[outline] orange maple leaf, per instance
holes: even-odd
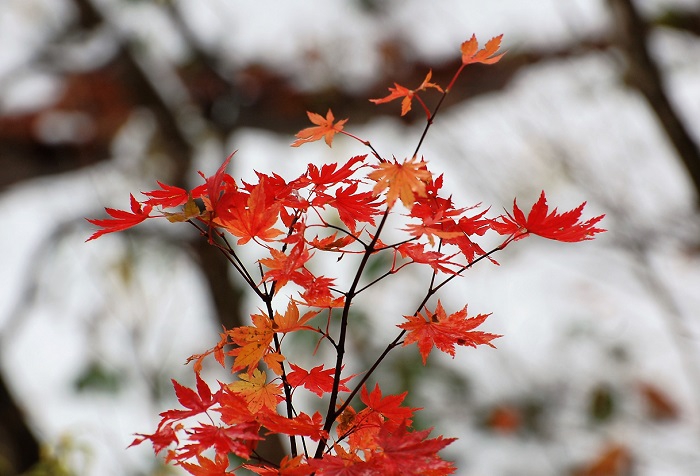
[[[284,372],[284,370],[281,363],[285,361],[285,356],[278,352],[269,352],[263,357],[263,361],[271,371],[280,377]]]
[[[311,122],[317,126],[304,128],[296,134],[297,140],[290,145],[293,147],[297,147],[305,143],[317,141],[324,138],[327,145],[331,147],[334,135],[342,131],[344,125],[348,119],[337,120],[334,125],[335,117],[329,108],[325,118],[319,114],[314,113],[307,111],[307,114]]]
[[[401,165],[396,160],[382,163],[376,166],[374,171],[368,174],[368,178],[377,181],[372,191],[377,195],[388,188],[386,200],[388,206],[392,207],[396,199],[399,198],[405,207],[410,210],[415,202],[415,195],[426,197],[426,183],[432,179],[432,176],[425,166],[425,162],[414,157],[415,158],[405,160]]]
[[[490,314],[481,314],[471,318],[467,318],[467,307],[448,316],[439,300],[434,312],[426,311],[426,316],[419,314],[415,316],[404,316],[408,321],[396,326],[409,332],[403,342],[404,347],[416,341],[424,364],[433,347],[445,352],[454,357],[455,353],[455,345],[476,347],[477,345],[484,344],[494,347],[489,341],[501,336],[473,330],[484,322]]]
[[[229,384],[228,388],[234,392],[243,396],[248,404],[249,411],[254,414],[265,408],[275,413],[277,404],[283,400],[282,391],[279,384],[275,384],[274,382],[266,383],[266,372],[255,369],[252,374],[242,373],[238,375],[240,380]]]
[[[234,473],[227,471],[229,464],[229,460],[225,454],[217,454],[213,461],[199,454],[196,456],[197,464],[188,462],[181,462],[178,464],[192,475],[197,476],[222,476],[234,474]]]
[[[290,281],[298,281],[302,270],[305,264],[312,256],[303,241],[299,241],[287,254],[271,247],[270,252],[273,258],[263,258],[259,260],[259,263],[270,269],[262,276],[265,281],[276,282],[275,293]]]
[[[230,350],[228,354],[236,357],[232,367],[234,371],[248,367],[247,372],[250,373],[270,350],[270,346],[275,332],[272,327],[272,322],[267,316],[260,314],[255,314],[251,315],[253,326],[243,326],[231,329],[228,333],[234,343],[240,347]]]
[[[394,87],[389,87],[390,94],[382,98],[374,99],[370,99],[370,101],[376,104],[386,103],[402,97],[402,105],[401,116],[403,116],[411,110],[413,97],[417,97],[423,106],[429,116],[430,114],[425,105],[416,94],[420,91],[424,91],[431,87],[441,92],[443,92],[442,88],[437,84],[430,82],[432,75],[432,71],[429,71],[420,86],[414,90],[409,89],[394,82]]]
[[[464,65],[476,63],[493,64],[499,61],[506,53],[496,54],[500,46],[503,35],[502,34],[489,40],[481,50],[478,49],[478,42],[475,35],[474,35],[468,40],[462,43],[461,47],[462,59],[463,66]]]
[[[300,317],[300,315],[298,307],[294,301],[290,301],[284,316],[275,312],[274,321],[275,332],[286,333],[304,329],[313,330],[313,327],[307,326],[306,323],[311,319],[317,315],[320,311],[309,311]]]

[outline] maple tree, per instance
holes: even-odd
[[[87,220],[100,228],[87,241],[108,233],[122,231],[155,217],[189,224],[223,254],[262,305],[251,317],[251,324],[224,330],[215,346],[190,358],[196,378],[193,390],[173,380],[176,397],[184,409],[165,410],[154,433],[137,435],[132,446],[149,440],[156,453],[166,452],[165,459],[195,475],[233,475],[238,468],[230,468],[228,456],[233,454],[245,461],[240,467],[261,475],[346,475],[451,474],[456,469],[438,453],[454,439],[430,436],[431,430],[413,430],[412,421],[416,409],[402,405],[407,393],[384,396],[378,383],[370,391],[366,385],[386,356],[396,347],[416,344],[424,365],[433,349],[455,356],[457,346],[491,345],[498,335],[478,330],[490,314],[467,315],[467,306],[449,313],[438,298],[434,306],[428,305],[440,290],[481,260],[495,262],[491,256],[513,242],[534,235],[565,242],[587,241],[604,230],[596,227],[602,216],[580,221],[585,203],[568,212],[549,211],[544,190],[526,217],[515,200],[512,211],[490,219],[478,206],[459,208],[443,192],[444,178],[433,174],[418,153],[444,99],[466,66],[475,63],[493,64],[500,60],[501,35],[492,39],[480,50],[475,35],[461,45],[462,63],[446,88],[432,82],[431,71],[414,91],[395,83],[387,97],[370,100],[380,105],[400,98],[402,115],[408,114],[415,99],[427,115],[426,125],[413,154],[402,160],[384,158],[370,143],[344,130],[347,119],[337,120],[330,109],[325,116],[308,111],[313,126],[298,132],[294,147],[323,139],[329,147],[337,133],[352,138],[370,151],[350,158],[341,164],[308,165],[304,173],[290,180],[256,171],[256,183],[239,182],[225,171],[234,154],[230,155],[211,177],[199,172],[204,182],[190,191],[158,182],[159,189],[143,192],[146,199],[140,202],[130,195],[131,211],[105,209],[110,218]],[[432,270],[423,295],[416,301],[413,313],[396,322],[397,332],[368,370],[348,376],[345,370],[348,334],[352,331],[351,307],[364,291],[406,268],[423,265]],[[308,369],[289,357],[287,335],[302,332],[316,335],[315,353],[322,345],[334,358]],[[326,254],[355,257],[353,276],[345,289],[335,283],[339,277],[316,274],[315,259]],[[288,436],[291,453],[278,462],[264,461],[256,451],[257,443],[275,433]],[[234,375],[230,382],[220,382],[214,390],[202,379],[203,360],[211,356]],[[326,412],[302,412],[295,397],[300,390],[325,399]],[[382,239],[390,215],[405,217],[402,240],[385,243]],[[372,281],[365,276],[370,258],[386,254],[391,265]],[[507,238],[488,252],[477,242],[490,231]],[[257,246],[265,256],[246,264],[239,248]],[[432,110],[419,94],[440,94]],[[278,309],[280,299],[287,302],[284,313]]]

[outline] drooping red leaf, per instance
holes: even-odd
[[[450,462],[443,460],[437,453],[456,439],[452,438],[444,438],[440,436],[431,439],[427,438],[431,430],[415,431],[409,432],[406,422],[399,423],[388,421],[383,424],[376,438],[377,448],[367,463],[382,474],[393,475],[418,474],[428,476],[439,476],[452,474],[455,470],[454,465]]]
[[[312,416],[302,412],[294,418],[287,418],[275,413],[270,412],[265,414],[260,420],[263,426],[270,430],[270,433],[280,433],[293,436],[303,436],[308,437],[315,441],[318,441],[323,438],[328,439],[328,433],[323,429],[324,423],[324,418],[318,411]]]
[[[208,449],[213,449],[217,455],[223,455],[234,454],[245,459],[249,458],[257,442],[263,439],[258,433],[260,425],[256,422],[251,421],[229,426],[221,426],[202,423],[187,430],[188,443],[178,449],[173,459],[183,461],[196,456]]]
[[[152,434],[137,434],[137,438],[129,445],[129,447],[138,445],[147,440],[151,441],[155,454],[159,454],[164,449],[174,443],[178,445],[179,441],[177,435],[177,431],[181,428],[181,424],[175,425],[161,423],[157,429],[157,431]]]
[[[532,207],[527,218],[514,199],[513,212],[502,215],[492,222],[491,227],[501,235],[511,235],[502,246],[506,246],[509,242],[521,239],[531,234],[554,240],[565,242],[576,242],[593,239],[593,236],[606,230],[594,227],[605,215],[596,216],[584,222],[580,221],[582,211],[586,204],[586,201],[574,209],[563,213],[558,213],[556,208],[549,212],[545,192],[542,191],[539,199]]]
[[[133,195],[130,196],[131,213],[127,211],[109,208],[104,209],[112,218],[102,219],[87,219],[88,222],[102,228],[91,235],[86,241],[95,239],[105,234],[125,230],[138,224],[151,217],[152,205],[146,205],[144,206],[135,199]]]
[[[457,272],[448,266],[458,267],[458,264],[449,260],[456,255],[445,255],[437,251],[425,251],[425,244],[408,242],[399,245],[397,249],[402,256],[410,258],[413,262],[418,263],[426,264],[432,267],[435,271],[439,271],[448,274],[454,274]]]
[[[162,188],[159,190],[154,190],[147,192],[141,192],[150,198],[144,203],[154,206],[159,206],[165,208],[170,208],[179,206],[187,202],[188,198],[188,194],[187,190],[178,187],[165,184],[157,180],[158,185]]]
[[[329,186],[335,185],[346,182],[348,178],[354,174],[360,168],[352,168],[358,163],[363,163],[367,156],[366,154],[352,157],[341,166],[339,168],[337,163],[324,164],[320,170],[313,164],[309,164],[307,168],[307,174],[310,181],[316,186],[316,190],[322,191]]]
[[[196,372],[196,384],[197,392],[178,383],[176,380],[172,379],[172,383],[178,400],[187,410],[181,410],[175,409],[160,413],[164,421],[171,420],[179,420],[205,412],[215,403],[208,385],[207,385]]]

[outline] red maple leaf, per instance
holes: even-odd
[[[456,470],[453,464],[442,459],[437,453],[456,439],[454,438],[445,438],[441,436],[431,439],[426,439],[432,429],[409,432],[407,422],[397,423],[388,421],[383,424],[376,437],[377,448],[367,462],[371,466],[384,475],[394,475],[398,476],[410,474],[428,476],[450,475]]]
[[[276,282],[276,286],[275,291],[279,291],[282,287],[290,281],[297,282],[303,278],[302,271],[305,264],[312,256],[303,241],[298,241],[287,254],[271,247],[270,252],[273,257],[260,259],[259,263],[269,269],[264,275],[263,279],[268,282]]]
[[[189,462],[181,462],[178,464],[194,476],[225,476],[235,474],[232,472],[227,471],[229,464],[228,456],[217,454],[213,461],[199,454],[196,454],[197,464]]]
[[[418,408],[404,407],[401,405],[408,392],[404,392],[398,395],[393,395],[383,396],[379,385],[375,383],[375,387],[372,392],[368,392],[366,386],[362,387],[360,400],[370,409],[374,412],[380,414],[386,419],[397,422],[404,421],[410,422],[410,419]]]
[[[301,296],[305,305],[312,307],[331,308],[336,308],[343,307],[345,301],[344,296],[334,297],[330,287],[335,283],[335,278],[330,278],[323,276],[314,276],[310,273],[304,275],[307,279],[298,283],[305,288]]]
[[[337,237],[337,232],[324,238],[314,237],[309,243],[310,246],[314,248],[326,251],[341,251],[345,247],[355,241],[355,238],[351,235],[345,235],[340,238]]]
[[[157,182],[161,189],[142,193],[150,198],[145,203],[154,206],[160,206],[164,208],[170,208],[179,206],[187,202],[188,198],[187,190],[178,187],[165,184],[159,181]]]
[[[396,326],[409,332],[404,340],[403,346],[416,342],[425,365],[428,356],[434,346],[454,357],[455,353],[455,345],[476,347],[477,345],[484,344],[494,347],[489,341],[501,336],[472,330],[484,322],[490,314],[481,314],[471,318],[467,318],[467,307],[448,316],[438,299],[436,308],[434,312],[426,311],[426,317],[421,314],[413,316],[403,316],[409,321]]]
[[[230,200],[226,200],[225,204],[219,212],[215,223],[223,227],[235,236],[239,237],[237,244],[242,245],[255,238],[265,241],[271,241],[283,232],[273,227],[279,218],[280,202],[268,203],[265,187],[264,178],[260,183],[253,188],[249,195],[242,193],[229,195]]]
[[[163,419],[163,422],[171,420],[179,420],[202,413],[209,409],[215,403],[208,385],[201,379],[200,375],[195,372],[197,392],[180,384],[174,378],[172,382],[178,401],[188,410],[179,410],[175,409],[166,411],[160,414]]]
[[[335,196],[324,194],[318,194],[316,198],[311,201],[313,205],[322,207],[328,205],[336,209],[340,219],[352,232],[356,231],[356,221],[368,223],[374,226],[374,216],[379,213],[377,208],[376,197],[372,192],[357,192],[358,187],[358,183],[353,183],[345,188],[338,188],[335,192]]]
[[[346,182],[348,178],[358,170],[352,168],[356,163],[365,161],[367,154],[353,157],[346,162],[339,168],[337,163],[325,164],[319,169],[313,164],[309,164],[307,168],[308,179],[316,186],[316,190],[321,191],[330,185],[336,185],[342,182]]]
[[[250,464],[244,464],[243,467],[261,476],[307,476],[313,473],[314,469],[307,463],[301,462],[305,455],[299,455],[296,457],[292,458],[287,454],[280,463],[279,467],[275,467],[267,464],[254,465]]]
[[[222,426],[207,424],[201,424],[187,430],[188,439],[189,443],[180,448],[175,455],[169,459],[183,461],[198,455],[208,448],[214,449],[217,455],[226,455],[230,453],[245,459],[249,458],[257,442],[264,439],[258,433],[260,426],[257,422],[252,421],[230,426]]]
[[[226,385],[220,383],[221,387],[221,391],[217,395],[218,407],[211,409],[221,414],[221,421],[229,425],[234,425],[255,420],[255,416],[248,408],[248,403],[242,395],[235,393]]]
[[[329,109],[325,118],[318,114],[306,111],[310,121],[316,125],[316,126],[303,129],[296,134],[297,140],[290,145],[297,147],[305,143],[319,140],[323,137],[327,145],[331,147],[334,135],[342,131],[347,119],[340,120],[334,123],[335,119],[331,110]]]
[[[178,444],[179,442],[176,432],[180,429],[181,425],[180,424],[176,425],[165,424],[161,423],[154,434],[136,434],[137,436],[129,446],[129,447],[138,445],[147,440],[151,441],[155,454],[157,454],[161,451],[169,446],[173,443]]]
[[[323,364],[313,368],[309,372],[296,365],[289,363],[292,370],[287,376],[288,383],[293,387],[297,387],[302,386],[308,390],[322,397],[324,393],[330,393],[333,388],[335,368],[323,369]],[[351,390],[344,384],[355,376],[352,375],[340,381],[339,390],[346,392]]]
[[[447,256],[437,251],[425,251],[425,244],[407,242],[398,246],[397,249],[402,256],[410,258],[413,262],[417,263],[428,264],[436,271],[440,271],[449,274],[455,274],[456,272],[447,266],[459,266],[458,264],[450,261],[450,259],[456,255]]]
[[[205,183],[193,189],[191,193],[193,198],[202,198],[208,211],[212,212],[212,218],[218,216],[220,209],[220,202],[223,195],[232,190],[237,190],[237,185],[233,179],[226,171],[231,159],[236,152],[234,151],[222,164],[213,176],[207,177],[201,172],[198,173],[205,179]]]
[[[492,222],[491,227],[501,235],[511,235],[501,246],[506,246],[509,242],[521,239],[531,234],[554,240],[565,242],[576,242],[593,239],[595,234],[607,231],[594,226],[606,215],[594,217],[584,222],[580,221],[582,211],[586,204],[586,201],[574,209],[560,214],[556,208],[549,212],[544,190],[542,191],[539,199],[533,206],[526,218],[514,199],[513,213],[506,212],[506,215],[502,215]]]
[[[146,205],[144,206],[135,199],[133,195],[130,195],[131,213],[127,211],[109,208],[104,209],[112,218],[102,219],[87,219],[89,223],[104,228],[92,234],[86,241],[95,239],[105,234],[128,229],[140,223],[149,218],[153,218],[149,215],[152,210],[152,205]]]
[[[317,474],[325,476],[366,476],[372,474],[372,468],[355,453],[351,451],[346,451],[341,445],[334,445],[335,454],[329,453],[325,453],[321,459],[313,459],[308,462],[317,472]],[[375,473],[379,475],[384,473]]]
[[[324,423],[324,418],[319,412],[315,412],[312,417],[303,412],[293,418],[287,418],[275,413],[264,413],[260,419],[262,425],[270,430],[270,433],[280,433],[295,436],[305,436],[310,437],[313,441],[318,441],[323,438],[328,439],[328,433],[323,429]]]

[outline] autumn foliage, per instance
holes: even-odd
[[[416,409],[403,405],[406,394],[384,395],[378,383],[372,389],[366,384],[389,352],[398,347],[415,344],[424,364],[434,349],[454,357],[457,347],[492,346],[498,335],[478,330],[490,314],[468,312],[466,304],[462,309],[445,309],[435,294],[480,261],[494,262],[492,255],[509,244],[532,235],[565,242],[587,241],[603,230],[596,227],[602,216],[581,221],[584,204],[570,211],[549,210],[544,191],[527,214],[514,201],[512,211],[490,218],[485,208],[457,206],[443,189],[444,177],[431,173],[426,160],[418,155],[423,140],[448,93],[465,67],[474,63],[494,64],[501,59],[499,35],[480,49],[475,36],[461,45],[462,64],[446,88],[432,82],[430,71],[421,85],[412,90],[395,83],[386,97],[371,100],[378,104],[401,100],[401,115],[409,113],[415,100],[427,115],[426,125],[413,155],[402,159],[388,158],[376,151],[370,142],[345,131],[347,119],[338,120],[330,109],[325,115],[308,112],[312,126],[298,132],[294,147],[323,139],[329,147],[338,133],[360,142],[367,153],[319,167],[310,163],[303,174],[291,179],[257,172],[253,183],[238,181],[226,172],[232,153],[212,175],[201,174],[203,183],[189,190],[160,183],[139,202],[132,195],[130,211],[106,209],[109,218],[87,220],[99,228],[88,240],[156,218],[188,224],[222,253],[260,302],[259,311],[251,315],[249,325],[223,330],[217,343],[201,354],[189,357],[195,376],[194,389],[172,381],[181,408],[163,412],[155,432],[138,435],[133,444],[150,441],[156,453],[164,452],[166,461],[180,466],[193,475],[229,475],[242,467],[261,475],[438,475],[451,474],[456,469],[438,453],[454,439],[430,435],[431,431],[411,428]],[[416,296],[412,315],[381,317],[394,320],[397,329],[371,367],[358,375],[345,372],[348,333],[354,332],[351,306],[365,295],[366,290],[402,270],[422,266],[431,272],[422,296]],[[315,348],[308,348],[308,355],[322,348],[333,360],[307,368],[290,358],[287,335],[305,332],[315,336]],[[291,453],[280,461],[264,461],[256,451],[258,443],[271,435],[286,435]],[[353,261],[350,281],[333,275],[333,268],[320,272],[316,260],[327,254]],[[210,357],[233,373],[230,381],[207,384],[201,376],[204,360]],[[303,390],[322,400],[327,410],[310,414],[299,408],[297,393]],[[383,254],[390,265],[371,281],[366,276],[369,260]],[[403,238],[384,242],[389,217],[401,217]],[[240,249],[245,246],[256,247],[262,257],[251,263],[245,262]],[[502,236],[488,252],[479,243],[488,234]],[[242,466],[230,467],[229,454],[242,459]],[[438,96],[431,109],[423,96],[430,94]]]

